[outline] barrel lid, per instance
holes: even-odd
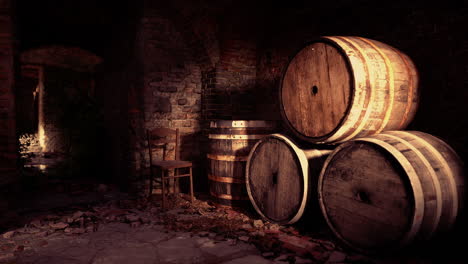
[[[287,123],[298,136],[305,140],[317,139],[318,140],[325,138],[339,129],[345,118],[352,102],[352,94],[354,79],[351,65],[345,52],[330,38],[323,37],[302,48],[291,60],[283,76],[280,91],[280,101],[282,105],[282,112]]]
[[[318,190],[321,209],[328,224],[335,235],[348,245],[360,251],[366,252],[385,251],[397,248],[406,243],[412,234],[415,211],[415,200],[412,188],[405,169],[389,150],[390,145],[385,146],[369,139],[361,139],[341,144],[327,159],[320,175]]]
[[[306,156],[303,151],[296,146],[291,140],[284,136],[279,134],[274,134],[261,139],[252,149],[249,155],[246,170],[246,184],[249,197],[256,211],[265,219],[269,221],[284,224],[292,224],[300,219],[304,211],[307,202],[308,192],[308,162]]]

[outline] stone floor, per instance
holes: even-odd
[[[234,240],[218,241],[209,237],[202,237],[186,232],[180,232],[168,231],[161,225],[142,226],[138,228],[133,228],[129,225],[124,223],[111,223],[103,226],[99,231],[76,236],[68,236],[60,233],[54,234],[46,239],[40,239],[27,243],[20,253],[11,254],[4,259],[7,263],[42,263],[46,264],[79,263],[107,264],[128,263],[140,264],[147,263],[258,263],[274,263],[262,257],[259,251],[252,245]],[[18,241],[22,240],[21,235],[14,239]]]
[[[439,248],[433,247],[414,253],[376,257],[364,256],[341,247],[326,233],[305,231],[297,226],[281,226],[263,221],[256,215],[245,211],[224,207],[215,206],[197,194],[198,199],[193,203],[188,202],[187,196],[175,195],[170,199],[169,210],[161,210],[158,197],[147,199],[131,197],[107,186],[99,185],[94,188],[85,188],[91,192],[76,192],[72,194],[63,192],[31,197],[20,206],[16,212],[11,212],[4,218],[10,220],[0,231],[0,263],[91,263],[95,264],[128,263],[243,263],[373,263],[382,264],[405,263],[466,263],[463,253],[454,255],[449,251],[444,251],[440,254],[425,254],[429,251],[436,252]],[[464,252],[456,248],[457,253]]]

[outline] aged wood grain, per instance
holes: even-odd
[[[249,197],[256,211],[265,219],[269,221],[285,224],[290,224],[299,220],[302,216],[311,195],[315,192],[316,188],[310,189],[310,182],[317,182],[319,170],[309,169],[309,160],[320,161],[313,166],[321,166],[324,161],[324,156],[331,152],[327,150],[323,151],[305,151],[298,148],[291,140],[284,136],[279,134],[274,134],[266,137],[258,142],[254,147],[250,153],[247,166],[246,179],[247,189]],[[317,173],[310,176],[309,172]]]
[[[266,135],[274,132],[276,128],[276,123],[271,121],[255,120],[219,120],[210,122],[209,147],[209,153],[206,155],[209,161],[208,174],[211,195],[216,202],[226,205],[244,205],[248,198],[245,187],[245,168],[248,154],[258,140]]]
[[[425,133],[414,131],[389,131],[341,144],[328,158],[321,173],[319,181],[319,200],[322,211],[329,225],[338,238],[356,249],[367,252],[392,249],[420,240],[427,240],[450,229],[454,224],[463,207],[464,187],[462,164],[455,152],[444,141]]]
[[[325,37],[305,47],[291,60],[283,77],[280,93],[280,97],[282,113],[288,127],[299,137],[304,140],[316,143],[336,143],[385,131],[405,128],[413,118],[417,108],[419,99],[418,90],[418,76],[416,68],[410,58],[399,50],[377,41],[359,37],[348,37],[334,36]]]

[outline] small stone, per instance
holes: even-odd
[[[208,237],[212,238],[216,237],[216,233],[210,233],[209,232]]]
[[[269,226],[269,230],[274,231],[279,231],[280,230],[280,226],[277,224],[272,224]]]
[[[333,263],[344,262],[346,258],[346,254],[342,253],[344,252],[337,251],[333,251],[330,255],[328,259],[328,262]]]
[[[214,237],[214,240],[217,241],[226,241],[226,238],[222,235],[218,235]]]
[[[86,229],[84,228],[66,228],[64,231],[64,232],[72,234],[82,234],[86,232]]]
[[[273,252],[266,252],[262,253],[262,256],[266,258],[271,258],[275,255],[274,254]]]
[[[227,239],[228,244],[231,246],[233,246],[237,244],[237,240],[233,239]]]
[[[42,224],[40,220],[35,220],[30,223],[30,224],[35,227],[37,228],[41,228],[42,226]]]
[[[7,243],[9,244],[0,244],[0,252],[3,251],[3,252],[10,251],[15,247],[15,244]]]
[[[43,247],[47,246],[48,244],[48,242],[44,240],[40,241],[38,244],[38,246]]]
[[[45,231],[35,234],[40,237],[47,237],[49,235],[48,231]]]
[[[49,226],[53,228],[54,229],[64,229],[69,226],[67,225],[69,224],[67,224],[63,222],[58,222],[60,223],[49,223]]]
[[[12,261],[14,258],[15,257],[13,253],[8,253],[6,254],[0,254],[0,261]]]
[[[238,239],[242,241],[247,242],[249,239],[249,237],[247,236],[240,236]]]
[[[259,228],[263,227],[264,225],[262,221],[263,220],[254,220],[253,225],[254,227]]]
[[[177,103],[180,105],[186,105],[188,101],[188,100],[184,98],[182,99],[178,99]]]
[[[141,223],[138,221],[134,222],[131,222],[130,225],[132,228],[137,228],[141,226]]]
[[[227,215],[227,218],[230,219],[234,219],[239,217],[239,213],[233,210],[228,209],[228,210],[225,211]]]
[[[203,237],[205,237],[209,235],[209,232],[203,231],[204,232],[200,232],[199,231],[198,236]]]
[[[273,260],[276,262],[278,261],[285,262],[286,262],[288,258],[288,255],[283,255],[285,254],[281,255]]]
[[[27,231],[27,233],[32,234],[36,234],[41,232],[41,229],[37,228],[28,228]]]
[[[14,249],[14,252],[20,252],[24,251],[24,246],[22,245],[16,245]]]
[[[126,215],[126,219],[130,222],[135,222],[140,220],[140,217],[137,215]]]
[[[72,217],[73,219],[77,219],[83,216],[85,214],[83,212],[79,211],[78,211],[74,213]]]
[[[279,241],[283,243],[283,248],[290,250],[294,252],[298,255],[304,256],[305,255],[310,254],[314,254],[320,246],[319,244],[315,243],[299,237],[282,234],[280,233],[278,237]]]
[[[9,231],[3,234],[3,238],[7,239],[11,239],[15,234],[15,231]]]
[[[252,225],[248,224],[244,224],[241,226],[241,230],[242,229],[249,231],[253,229]]]

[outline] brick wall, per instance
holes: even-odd
[[[15,40],[14,36],[12,14],[9,0],[1,0],[0,3],[0,186],[8,184],[14,181],[17,177],[16,167],[17,151],[17,144],[15,130],[14,91],[13,87],[14,83],[14,72]]]
[[[204,73],[203,92],[203,112],[206,120],[223,119],[233,120],[238,119],[265,119],[266,117],[262,108],[258,108],[258,102],[265,98],[256,85],[257,67],[256,69],[257,55],[257,37],[260,33],[258,29],[258,22],[255,14],[246,11],[241,20],[238,16],[239,9],[233,7],[233,9],[227,8],[223,20],[218,21],[219,60],[212,68]]]
[[[196,49],[193,39],[189,32],[181,31],[164,13],[155,9],[147,8],[139,21],[136,45],[136,56],[142,67],[142,87],[135,87],[135,102],[140,102],[131,117],[132,130],[135,134],[131,136],[130,148],[133,154],[130,158],[133,169],[142,175],[141,182],[145,181],[145,171],[142,169],[147,167],[149,161],[145,138],[145,131],[157,127],[178,128],[180,132],[180,158],[195,161],[195,171],[201,167],[200,139],[201,97],[202,90],[200,58],[195,56],[192,48]],[[174,158],[174,147],[170,146],[169,156]]]

